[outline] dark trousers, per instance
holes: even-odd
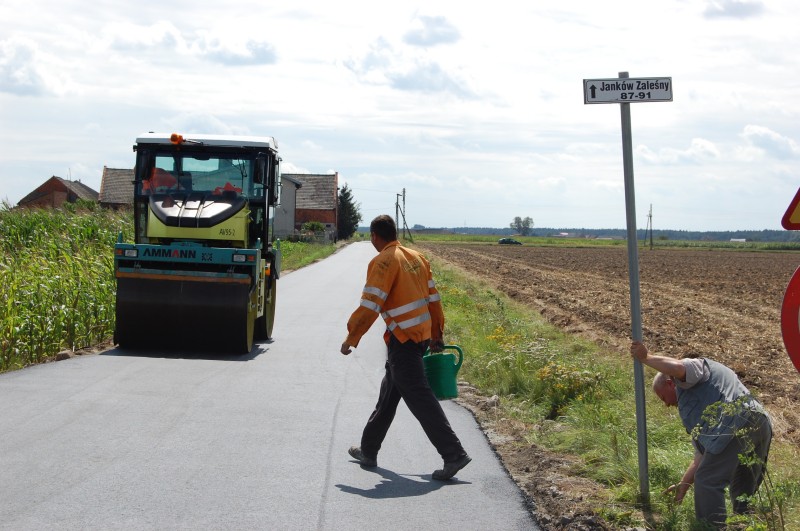
[[[411,341],[400,343],[394,336],[390,335],[385,375],[382,381],[378,401],[363,431],[361,442],[362,452],[369,457],[376,457],[395,415],[401,397],[413,415],[419,422],[428,438],[442,457],[445,462],[456,460],[466,453],[450,425],[439,402],[429,385],[424,372],[422,358],[430,341],[419,343]]]
[[[741,429],[742,433],[733,438],[724,450],[717,455],[706,452],[695,474],[694,495],[696,518],[711,524],[717,528],[725,528],[726,510],[724,491],[725,487],[729,486],[734,513],[740,514],[748,511],[748,503],[736,499],[743,494],[752,496],[761,484],[772,438],[771,426],[767,418],[759,414],[754,414],[752,424]],[[740,462],[740,455],[747,456],[749,462],[744,464]]]

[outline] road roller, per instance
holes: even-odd
[[[121,233],[115,246],[116,307],[114,341],[122,348],[200,348],[242,353],[251,352],[254,340],[272,339],[276,299],[276,287],[280,269],[280,241],[274,239],[273,225],[275,208],[280,202],[280,159],[276,141],[273,137],[164,133],[145,133],[138,137],[133,148],[136,155],[134,174],[134,242],[124,242]]]

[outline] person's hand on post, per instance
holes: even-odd
[[[352,351],[351,347],[347,342],[343,342],[340,349],[341,354],[346,355],[350,354]]]
[[[640,341],[633,340],[631,344],[630,349],[631,356],[641,362],[647,359],[648,351],[647,347]]]

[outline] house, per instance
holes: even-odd
[[[274,226],[274,232],[275,238],[285,239],[295,233],[297,192],[302,187],[302,183],[286,174],[281,174],[280,203],[275,209]]]
[[[79,199],[91,201],[97,201],[99,193],[79,181],[72,181],[55,176],[51,178],[20,200],[17,206],[28,208],[40,208],[49,207],[56,208],[60,207],[65,203],[74,203]]]
[[[104,166],[102,176],[99,197],[99,201],[102,206],[115,209],[123,207],[130,207],[133,205],[134,183],[134,173],[133,169],[121,169],[109,168]]]
[[[331,174],[282,174],[302,183],[302,188],[297,190],[297,199],[295,219],[295,228],[299,230],[304,223],[315,221],[322,223],[326,229],[326,236],[331,240],[335,240],[337,235],[338,209],[338,172]]]

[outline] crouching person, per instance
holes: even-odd
[[[720,529],[725,526],[726,512],[724,489],[729,486],[734,512],[740,515],[748,510],[747,499],[755,493],[762,481],[772,437],[771,421],[764,408],[752,395],[730,368],[707,358],[685,359],[680,360],[651,354],[643,343],[634,340],[630,348],[631,356],[659,372],[653,380],[653,391],[668,406],[677,406],[684,427],[691,436],[695,451],[694,458],[679,483],[668,487],[679,503],[693,484],[696,519]]]

